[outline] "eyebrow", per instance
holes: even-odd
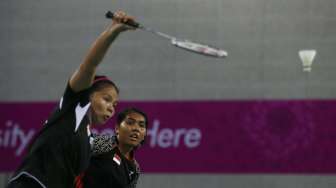
[[[145,123],[145,121],[143,120],[137,121],[136,119],[129,117],[125,118],[128,119],[141,123]]]
[[[104,93],[103,96],[105,96],[109,98],[109,100],[113,100],[111,101],[115,103],[119,102],[118,97],[117,99],[112,96],[112,95],[108,93]]]

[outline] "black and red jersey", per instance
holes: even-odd
[[[138,164],[135,159],[129,160],[122,155],[119,150],[117,146],[117,140],[115,136],[109,137],[97,136],[99,137],[95,137],[93,147],[93,155],[90,161],[90,164],[87,170],[76,178],[76,188],[97,188],[95,187],[104,188],[135,188],[140,174],[140,169]]]

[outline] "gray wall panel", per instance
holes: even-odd
[[[336,14],[336,3],[332,0],[317,1],[311,0],[271,0],[246,0],[226,1],[218,0],[207,2],[196,0],[155,1],[151,0],[131,1],[108,1],[98,2],[73,0],[69,1],[29,1],[5,0],[0,3],[1,7],[1,53],[1,75],[0,100],[57,100],[70,74],[82,60],[91,43],[110,21],[103,19],[103,13],[107,10],[123,9],[129,12],[142,22],[152,27],[176,36],[219,46],[229,50],[229,57],[224,60],[214,59],[193,54],[174,48],[166,41],[150,34],[140,31],[125,33],[117,40],[100,68],[100,72],[111,76],[120,86],[123,94],[121,99],[134,100],[214,99],[244,99],[269,98],[273,99],[306,98],[335,98],[335,92],[335,68],[333,56],[336,45]],[[313,72],[308,76],[302,72],[297,52],[304,48],[315,48],[318,52],[313,68]],[[35,90],[30,89],[33,80]]]
[[[218,175],[210,174],[142,174],[140,178],[138,183],[137,188],[158,188],[156,187],[165,188],[202,188],[206,187],[213,188],[222,188],[226,187],[231,188],[276,188],[332,188],[336,186],[336,176],[326,176],[311,175],[307,176],[299,175],[262,175],[264,174],[256,175],[232,175],[216,174]],[[9,177],[9,174],[0,174],[0,187],[5,187],[6,182]]]
[[[309,176],[287,175],[222,175],[200,174],[188,175],[180,174],[172,175],[162,174],[158,175],[150,174],[146,174],[140,178],[140,182],[138,187],[141,188],[149,187],[172,188],[193,188],[197,187],[222,188],[252,188],[256,187],[261,188],[326,188],[331,188],[336,186],[335,177],[331,176]]]

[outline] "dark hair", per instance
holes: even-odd
[[[119,113],[118,113],[116,121],[119,126],[123,120],[124,121],[127,115],[131,114],[132,113],[137,113],[143,116],[145,120],[145,124],[147,129],[148,123],[148,119],[146,113],[139,109],[138,108],[130,107],[125,109]]]
[[[146,113],[139,109],[138,108],[130,107],[125,109],[119,113],[118,113],[116,121],[118,127],[126,118],[126,116],[132,113],[137,113],[143,116],[145,120],[145,124],[146,128],[145,136],[143,141],[141,141],[140,145],[143,145],[145,142],[147,134],[148,121],[148,117],[147,117]]]
[[[90,94],[92,94],[94,92],[99,91],[104,88],[108,86],[113,86],[111,87],[115,88],[116,91],[119,95],[119,89],[114,82],[109,79],[108,77],[100,75],[96,75],[94,79],[93,83],[90,88]]]

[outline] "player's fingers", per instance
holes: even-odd
[[[127,30],[133,30],[137,28],[131,26],[129,26],[131,25],[127,23],[131,23],[134,22],[134,18],[126,14],[125,12],[119,10],[114,13],[113,21],[114,19],[114,24],[123,24],[119,26],[122,31]]]
[[[114,20],[118,22],[123,22],[124,18],[127,16],[125,12],[121,11],[116,11],[114,14]]]

